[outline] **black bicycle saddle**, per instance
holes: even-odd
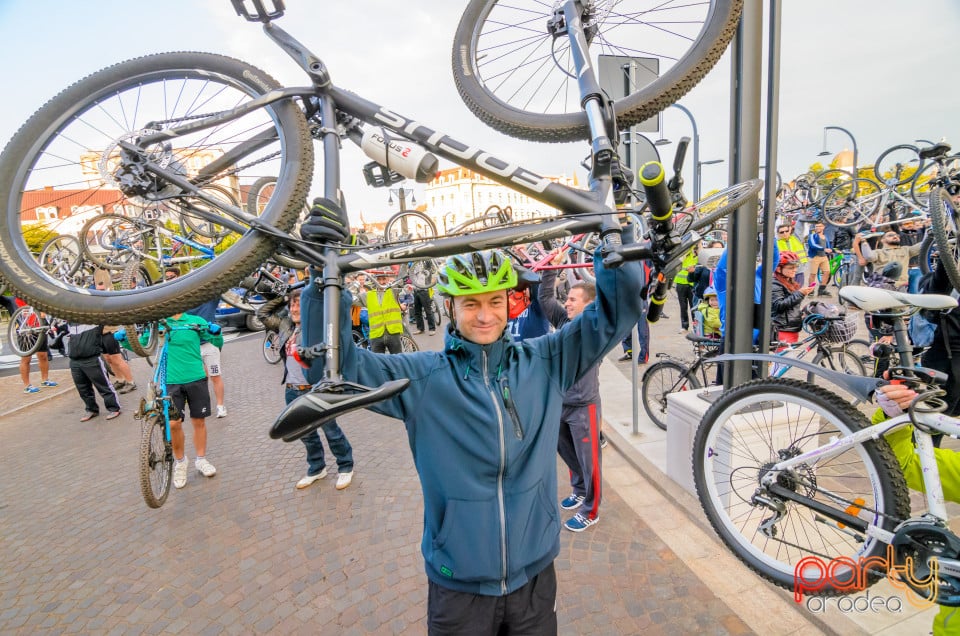
[[[292,402],[280,413],[269,432],[271,438],[290,442],[300,438],[342,415],[355,410],[361,409],[392,397],[408,387],[410,379],[400,379],[387,382],[377,388],[372,388],[349,382],[322,382]]]

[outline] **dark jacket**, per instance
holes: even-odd
[[[89,325],[69,324],[68,329],[68,355],[71,361],[83,361],[96,358],[102,354],[102,326],[96,325]]]
[[[538,299],[543,312],[550,324],[558,329],[570,321],[564,308],[557,300],[555,290],[557,275],[557,270],[544,270],[541,274],[541,282],[538,292]],[[599,364],[592,368],[564,394],[563,405],[577,407],[600,403],[599,387]]]
[[[772,282],[771,297],[772,325],[778,330],[796,332],[801,330],[803,320],[802,311],[802,305],[805,297],[800,290],[790,293],[780,281],[774,278]]]
[[[581,315],[554,333],[516,343],[506,331],[499,341],[483,346],[467,341],[449,327],[444,351],[383,355],[360,349],[351,342],[350,293],[341,294],[340,333],[341,369],[345,380],[373,387],[401,377],[410,379],[410,386],[399,395],[370,407],[373,411],[404,421],[424,497],[424,526],[421,547],[428,579],[448,589],[501,597],[521,587],[554,561],[559,552],[560,519],[557,503],[557,442],[564,394],[626,336],[641,316],[642,271],[638,263],[628,263],[615,270],[604,269],[598,252],[594,259],[599,297]],[[303,344],[312,345],[322,340],[323,293],[312,282],[302,294]],[[316,358],[306,375],[311,383],[321,379],[324,361]]]

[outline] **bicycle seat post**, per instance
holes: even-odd
[[[341,382],[340,363],[339,322],[341,296],[343,291],[343,283],[342,276],[337,259],[337,250],[332,247],[325,247],[323,251],[325,259],[322,275],[322,287],[324,303],[323,310],[324,340],[326,346],[325,351],[325,357],[324,380]]]

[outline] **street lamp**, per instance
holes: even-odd
[[[388,205],[392,206],[394,204],[393,195],[395,194],[398,196],[400,211],[407,211],[406,200],[407,193],[411,195],[410,203],[414,206],[416,206],[415,191],[411,188],[406,188],[402,187],[396,188],[391,188],[388,200]]]
[[[852,174],[853,178],[858,178],[858,173],[857,169],[858,163],[858,149],[855,137],[853,135],[849,130],[838,126],[825,126],[823,129],[823,151],[818,154],[818,156],[827,156],[831,154],[827,149],[827,130],[836,130],[844,133],[848,136],[852,143],[853,153],[853,159]]]
[[[693,144],[694,185],[693,200],[700,201],[700,186],[701,180],[700,169],[702,165],[707,165],[721,160],[714,160],[707,162],[700,162],[699,158],[700,144],[698,128],[694,117],[689,109],[678,103],[669,105],[680,110],[689,118],[692,127],[693,135]],[[662,126],[661,128],[661,139],[656,142],[656,145],[663,145],[671,143],[670,140],[664,139],[662,135]]]
[[[697,162],[695,170],[695,191],[694,200],[695,202],[699,201],[699,194],[702,190],[702,185],[701,181],[702,177],[702,167],[708,165],[718,164],[723,162],[723,159],[716,159],[714,160],[710,160],[699,162]]]

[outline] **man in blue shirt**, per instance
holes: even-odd
[[[833,254],[832,243],[825,233],[825,224],[819,221],[814,227],[814,231],[810,233],[807,243],[807,253],[810,265],[810,281],[818,280],[819,284],[817,295],[821,297],[829,295],[826,289],[826,283],[829,279],[830,274],[829,257]],[[821,276],[817,280],[818,271]]]

